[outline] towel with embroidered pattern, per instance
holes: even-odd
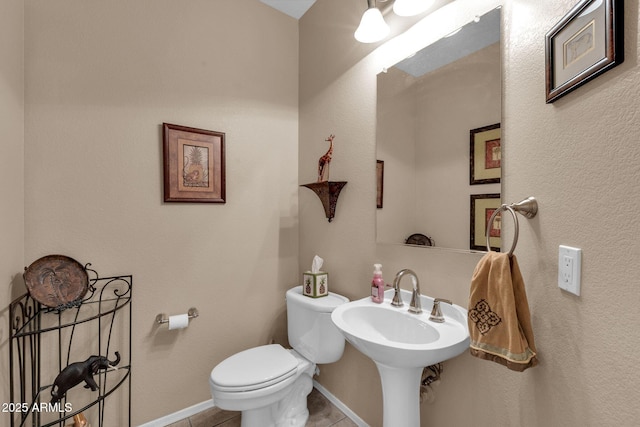
[[[530,314],[524,283],[515,255],[493,252],[488,252],[479,262],[472,276],[468,312],[468,321],[470,337],[470,354],[476,357],[499,363],[512,370],[521,372],[538,364]]]

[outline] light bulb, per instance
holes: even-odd
[[[379,9],[374,7],[367,9],[363,15],[360,24],[354,34],[355,39],[363,43],[373,43],[382,40],[389,34],[390,30],[389,26],[386,23]]]
[[[399,16],[414,16],[419,14],[425,11],[434,4],[434,0],[395,0],[393,7],[394,13]]]

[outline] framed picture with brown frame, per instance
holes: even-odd
[[[487,251],[487,224],[492,215],[501,205],[500,193],[493,193],[491,194],[470,195],[470,250]],[[493,251],[500,252],[501,244],[501,212],[496,217],[491,225],[491,229],[489,235],[489,245]]]
[[[225,134],[221,132],[200,129],[164,123],[163,128],[164,192],[164,202],[173,202],[226,203],[225,163]]]
[[[494,183],[499,183],[501,178],[501,135],[500,122],[492,125],[470,130],[470,185]]]
[[[377,208],[379,209],[383,208],[383,201],[384,179],[384,161],[380,160],[376,160],[376,180],[377,184],[376,203]]]
[[[546,102],[551,103],[608,70],[624,62],[623,0],[582,0],[563,17],[546,35]]]

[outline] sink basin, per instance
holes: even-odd
[[[342,318],[347,325],[351,326],[350,330],[354,336],[361,337],[368,342],[375,342],[386,343],[392,346],[402,345],[405,349],[408,345],[430,344],[440,338],[440,333],[432,326],[424,322],[424,320],[394,307],[385,307],[365,305],[358,305],[345,310]]]
[[[400,292],[405,303],[403,307],[394,307],[390,305],[394,290],[390,290],[385,293],[385,300],[382,304],[373,303],[369,297],[341,305],[332,312],[332,321],[354,347],[376,362],[395,367],[420,368],[435,364],[459,355],[469,347],[469,337],[466,314],[466,310],[459,306],[440,303],[445,320],[442,324],[428,320],[433,304],[433,298],[421,296],[423,312],[418,315],[408,312],[411,293],[404,290]]]
[[[350,343],[359,351],[374,361],[380,374],[383,394],[383,427],[420,427],[419,401],[421,376],[423,368],[458,356],[468,348],[470,340],[467,323],[467,310],[459,306],[440,303],[445,322],[441,323],[430,321],[429,317],[435,299],[420,295],[423,311],[420,315],[408,312],[411,295],[409,291],[401,290],[404,307],[390,306],[394,290],[385,291],[385,299],[382,304],[373,303],[369,297],[338,306],[332,313],[332,321]]]

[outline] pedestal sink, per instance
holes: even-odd
[[[373,303],[369,297],[338,306],[332,313],[332,320],[348,341],[357,349],[375,362],[381,377],[383,396],[383,427],[420,427],[419,395],[421,376],[424,367],[445,361],[461,354],[469,347],[469,335],[467,323],[467,311],[458,305],[440,304],[445,320],[442,324],[428,320],[435,299],[420,295],[423,310],[421,314],[410,313],[408,309],[411,293],[404,290],[400,292],[405,303],[403,307],[394,307],[390,304],[393,294],[391,289],[385,293],[385,300],[382,304]]]

